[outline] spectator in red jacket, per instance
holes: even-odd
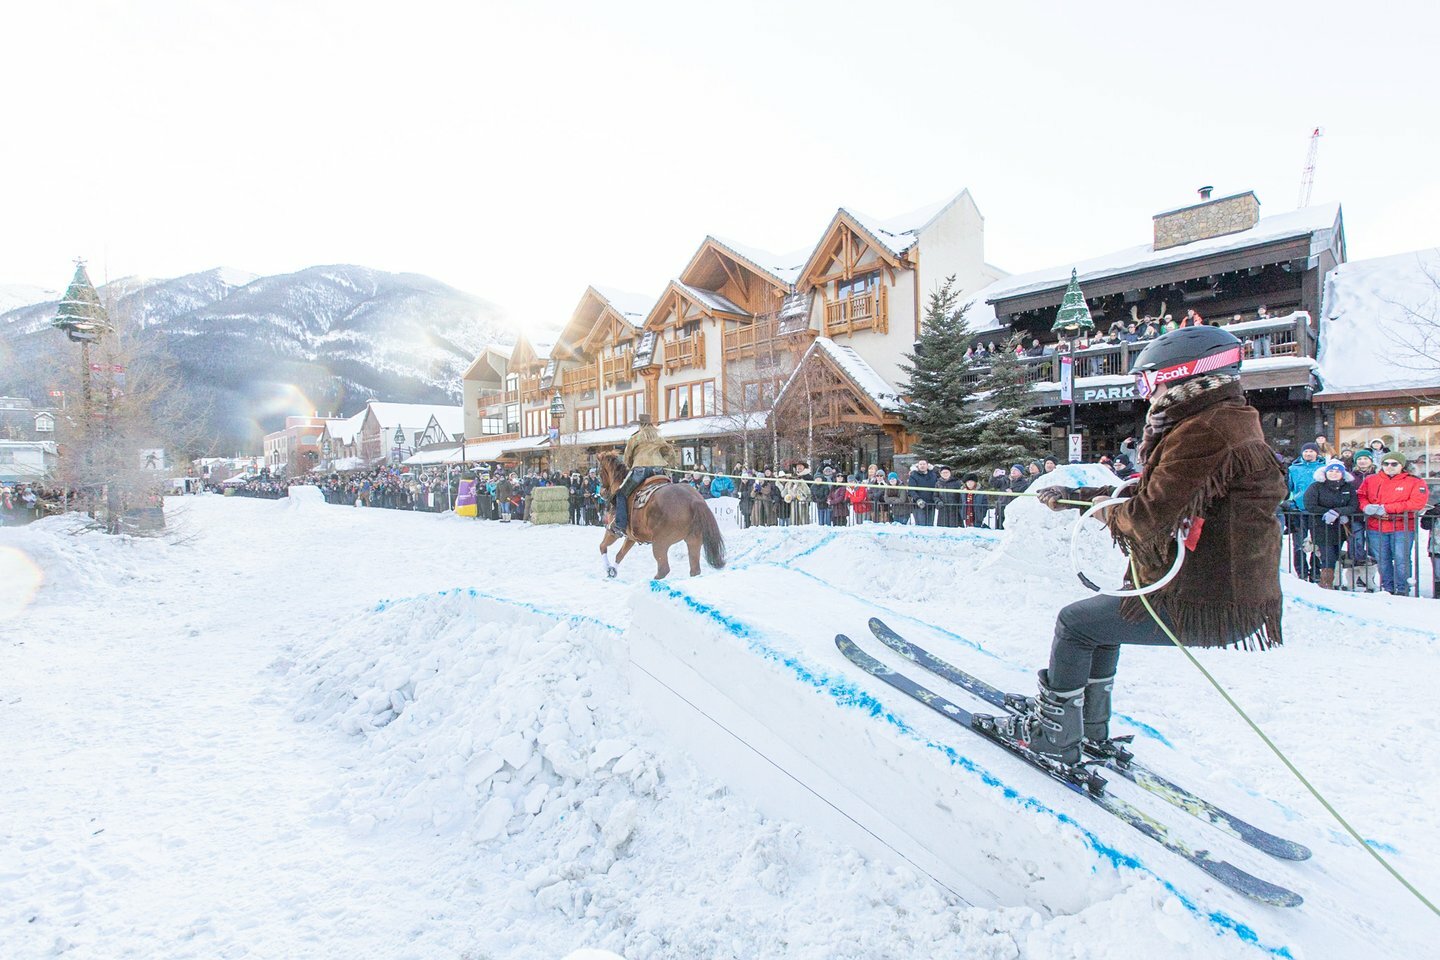
[[[1411,574],[1411,560],[1417,528],[1417,515],[1428,506],[1428,489],[1424,480],[1405,471],[1406,458],[1399,452],[1386,452],[1381,459],[1381,472],[1369,477],[1362,483],[1358,495],[1359,506],[1367,518],[1369,547],[1378,564],[1383,590],[1396,595],[1406,595]]]

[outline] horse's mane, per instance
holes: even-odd
[[[618,480],[625,472],[625,465],[620,455],[612,451],[606,451],[598,455],[598,462],[601,474],[606,479],[608,487],[612,488],[616,485]]]

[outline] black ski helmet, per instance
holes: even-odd
[[[1209,326],[1183,327],[1159,336],[1142,349],[1131,368],[1137,382],[1137,391],[1141,397],[1148,397],[1160,383],[1172,384],[1206,374],[1223,374],[1238,375],[1243,357],[1243,343],[1239,338],[1221,328]]]

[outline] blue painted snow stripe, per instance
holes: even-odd
[[[1126,867],[1149,875],[1162,884],[1187,910],[1273,956],[1293,960],[1293,953],[1285,946],[1275,947],[1261,943],[1258,933],[1247,924],[1221,911],[1203,912],[1197,904],[1135,856],[1110,846],[1068,814],[1050,807],[1035,797],[1024,795],[951,746],[933,740],[917,731],[871,694],[849,681],[815,671],[796,657],[784,654],[762,642],[748,624],[662,581],[651,581],[651,592],[681,602],[693,612],[717,624],[732,636],[744,640],[750,651],[785,667],[799,680],[829,695],[838,705],[859,709],[873,717],[882,718],[905,736],[944,755],[949,763],[977,776],[986,785],[1000,790],[1005,798],[1019,803],[1023,808],[1048,815],[1076,829],[1091,849],[1117,867]]]
[[[1440,633],[1402,625],[1394,624],[1384,620],[1337,609],[1297,595],[1286,595],[1285,600],[1289,603],[1318,612],[1348,618],[1384,630],[1401,631],[1412,633],[1431,639],[1440,639]]]

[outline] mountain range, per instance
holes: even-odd
[[[359,411],[367,399],[427,403],[460,403],[462,374],[484,345],[514,340],[493,304],[422,275],[389,273],[354,265],[314,266],[294,273],[262,277],[223,267],[171,279],[124,278],[97,289],[115,319],[122,318],[173,359],[181,387],[203,412],[205,435],[215,437],[215,451],[258,450],[260,436],[283,425],[285,416],[312,413],[346,415]],[[52,298],[0,312],[0,394],[45,398],[45,355],[74,348],[49,324],[58,304]],[[0,287],[0,298],[25,299],[26,288]]]

